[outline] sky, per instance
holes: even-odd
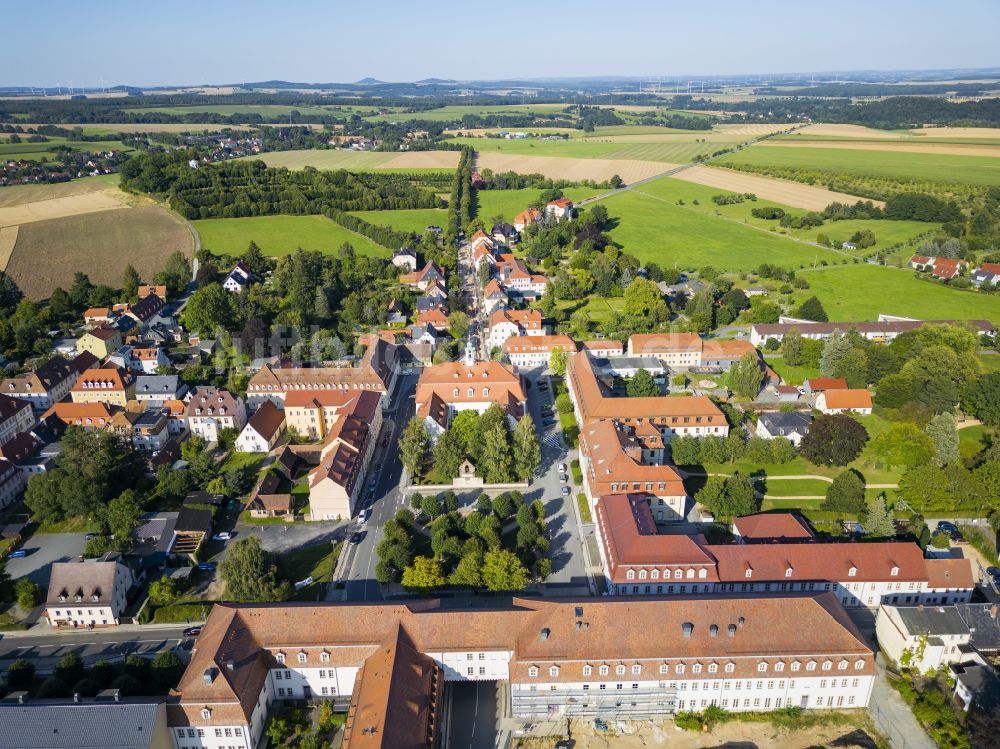
[[[964,68],[1000,66],[1000,0],[957,0],[944,4],[922,0],[717,0],[697,3],[690,0],[575,0],[571,2],[396,0],[303,0],[222,2],[218,0],[172,0],[168,2],[49,0],[43,4],[4,1],[0,14],[5,33],[0,86],[188,85],[280,80],[300,82],[351,82],[369,76],[386,81],[410,81],[433,77],[463,80],[604,76],[692,76],[830,71]]]

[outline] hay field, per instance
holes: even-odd
[[[0,268],[6,269],[16,244],[19,228],[18,226],[11,226],[7,227],[0,227]]]
[[[109,189],[95,192],[41,200],[0,208],[0,228],[90,213],[126,208],[128,204]]]
[[[766,135],[790,131],[798,127],[793,123],[775,123],[773,124],[723,124],[715,125],[713,130],[726,135],[734,136],[762,137]]]
[[[395,170],[446,169],[453,169],[457,167],[460,153],[456,151],[436,151],[395,153],[391,152],[372,152],[341,150],[310,149],[290,151],[270,152],[246,158],[261,160],[271,167],[283,167],[294,170],[312,167],[323,170],[345,169],[359,171],[391,169]]]
[[[858,197],[796,182],[741,172],[698,165],[681,171],[673,175],[676,179],[735,192],[750,192],[767,201],[776,201],[785,205],[810,210],[821,210],[833,202],[855,203]],[[872,201],[880,205],[885,205],[879,201]]]
[[[361,235],[352,232],[323,216],[311,215],[274,215],[266,216],[196,220],[194,225],[202,239],[202,246],[212,252],[236,255],[245,251],[250,241],[256,242],[265,255],[278,256],[293,253],[299,248],[334,253],[345,242],[350,243],[359,254],[385,256],[389,251]]]
[[[1000,157],[1000,145],[965,143],[948,143],[921,141],[911,139],[894,141],[890,140],[870,141],[851,140],[823,141],[803,141],[797,142],[789,140],[765,141],[758,145],[766,147],[797,147],[833,149],[859,150],[924,154],[940,154],[947,155]]]
[[[947,127],[924,127],[911,130],[914,135],[936,138],[963,138],[996,139],[1000,138],[1000,128]]]
[[[93,177],[62,183],[12,186],[0,188],[0,208],[20,205],[37,201],[87,194],[109,190],[118,184],[119,175],[115,174],[104,177]]]
[[[617,173],[627,184],[663,173],[676,166],[676,164],[654,161],[623,159],[585,158],[568,158],[553,156],[538,156],[489,152],[477,154],[476,165],[478,169],[490,168],[495,172],[514,171],[523,174],[539,173],[553,179],[606,181]]]
[[[19,227],[15,245],[6,270],[30,299],[46,298],[55,286],[69,287],[76,271],[85,271],[95,284],[120,285],[123,268],[130,262],[145,279],[162,270],[166,257],[178,249],[189,256],[193,251],[193,237],[182,220],[159,206],[120,208],[23,224]]]
[[[849,137],[867,139],[877,138],[890,139],[899,139],[909,137],[904,133],[881,130],[859,125],[849,124],[813,124],[796,131],[796,134],[808,136],[820,136]]]

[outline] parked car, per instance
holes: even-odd
[[[22,558],[27,556],[27,551],[24,549],[18,549],[9,553],[8,556],[10,558]]]
[[[196,570],[204,572],[214,572],[217,567],[217,563],[213,562],[205,562],[198,564]]]
[[[363,524],[367,522],[371,514],[371,508],[366,508],[361,510],[358,516],[358,521]]]
[[[359,544],[364,538],[366,534],[362,531],[360,531],[352,534],[349,538],[349,543],[353,545]]]
[[[558,467],[559,472],[563,473],[567,473],[567,464],[565,463],[560,463]]]
[[[995,586],[999,588],[1000,588],[1000,575],[995,575],[992,577],[992,581],[994,585]]]
[[[191,627],[184,630],[182,634],[186,637],[195,637],[199,636],[203,628],[199,626]]]
[[[560,474],[560,482],[563,483],[567,483],[569,479],[568,475],[564,474]]]
[[[939,521],[936,526],[937,530],[944,531],[950,533],[958,530],[956,525],[949,521]]]
[[[950,539],[954,542],[965,542],[965,538],[961,532],[956,530],[949,534]]]
[[[232,539],[233,535],[231,532],[224,532],[226,531],[215,534],[213,537],[213,540],[220,541],[227,541]]]
[[[991,566],[986,569],[987,576],[994,577],[1000,576],[1000,568],[993,566]]]
[[[89,532],[85,534],[85,540],[91,540],[98,537],[99,534],[94,532]]]
[[[565,496],[566,495],[570,494],[570,487],[565,485],[561,487],[561,494]]]

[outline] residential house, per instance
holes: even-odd
[[[309,472],[309,507],[312,520],[345,519],[354,517],[364,486],[364,478],[378,441],[378,433],[374,424],[380,424],[381,413],[377,402],[372,398],[359,399],[353,401],[339,413],[327,432],[320,454],[319,464]]]
[[[439,309],[446,314],[449,312],[448,301],[437,296],[422,296],[417,298],[416,303],[416,310],[417,314],[435,309]]]
[[[181,382],[178,375],[140,375],[136,377],[135,390],[136,401],[148,403],[150,405],[161,405],[166,401],[182,398],[187,391],[187,386]]]
[[[829,390],[844,390],[849,388],[846,379],[842,378],[823,377],[811,378],[804,381],[803,390],[806,394],[817,394]]]
[[[812,421],[811,414],[804,412],[793,411],[791,412],[764,412],[759,414],[755,431],[755,435],[764,439],[772,439],[778,437],[784,437],[791,441],[796,447],[800,444],[803,437],[807,434]]]
[[[121,370],[113,366],[91,368],[81,374],[70,392],[73,403],[103,403],[113,406],[125,408],[129,400],[133,400],[135,391],[135,376],[130,372]]]
[[[800,392],[798,388],[790,385],[781,384],[772,386],[776,399],[780,402],[786,402],[790,403],[797,402],[800,396]]]
[[[280,491],[282,482],[280,478],[273,473],[268,472],[261,476],[249,498],[246,507],[252,517],[290,517],[294,511],[293,496],[289,493]]]
[[[548,277],[538,274],[532,274],[525,264],[521,259],[510,254],[502,254],[496,257],[495,273],[497,278],[509,294],[515,294],[521,298],[536,298],[544,294],[548,284]]]
[[[421,419],[434,439],[447,429],[455,415],[464,410],[474,410],[482,415],[495,402],[504,410],[512,424],[524,414],[527,398],[522,378],[512,367],[493,361],[477,362],[468,351],[462,362],[447,362],[424,368],[419,379],[415,395],[416,417]]]
[[[402,247],[393,253],[391,262],[395,266],[404,269],[410,272],[416,271],[418,260],[416,251],[406,247]]]
[[[123,338],[121,331],[116,327],[108,325],[102,325],[84,333],[78,340],[76,346],[77,353],[89,352],[99,360],[103,360],[122,346]]]
[[[869,391],[862,389],[845,389],[843,390],[827,390],[820,393],[816,400],[816,408],[825,414],[834,414],[850,412],[866,415],[872,413],[872,398]]]
[[[627,356],[652,356],[662,361],[672,369],[683,369],[701,366],[703,345],[702,337],[697,333],[659,333],[655,334],[633,334],[627,341]]]
[[[517,310],[502,308],[494,311],[489,318],[488,324],[487,343],[490,350],[497,348],[502,349],[506,340],[513,336],[542,336],[546,334],[546,330],[543,325],[541,312],[537,309]]]
[[[140,329],[144,329],[159,315],[165,304],[164,299],[155,294],[149,294],[139,300],[136,304],[128,306],[124,316],[128,317],[135,321],[135,325]]]
[[[399,282],[401,285],[412,286],[424,290],[432,283],[436,281],[445,282],[444,272],[432,261],[427,263],[422,270],[404,274],[399,277]]]
[[[573,218],[573,202],[566,198],[559,198],[548,203],[545,207],[545,211],[546,217],[553,218],[557,221],[570,220]]]
[[[187,429],[186,413],[187,407],[186,400],[174,399],[163,400],[162,406],[167,418],[168,433],[172,436],[183,435]]]
[[[145,411],[139,412],[132,423],[131,441],[135,449],[148,453],[157,454],[165,447],[171,436],[168,424],[168,416],[162,408],[150,408]]]
[[[431,328],[438,332],[442,332],[447,330],[449,326],[449,316],[441,306],[435,306],[428,310],[422,311],[418,311],[417,318],[418,325]]]
[[[558,350],[568,354],[576,352],[577,348],[576,342],[567,335],[516,335],[506,339],[503,345],[503,353],[509,359],[510,363],[518,367],[548,367],[552,353]]]
[[[444,303],[446,303],[448,296],[448,291],[444,281],[435,279],[427,284],[423,289],[424,297],[435,298]]]
[[[971,630],[960,614],[957,606],[903,606],[881,605],[876,618],[876,635],[880,648],[896,664],[903,663],[924,673],[961,661],[971,637]]]
[[[27,483],[27,473],[23,471],[14,463],[4,457],[0,462],[0,510],[4,509],[12,504],[20,497]]]
[[[30,402],[12,397],[0,391],[0,446],[7,444],[19,434],[27,432],[36,422]]]
[[[509,306],[510,301],[509,296],[496,278],[491,278],[484,287],[483,296],[484,307],[487,314],[492,314],[497,308]]]
[[[483,249],[491,253],[495,250],[496,240],[481,229],[476,231],[468,241],[469,244],[474,253],[479,250]]]
[[[243,400],[227,391],[211,387],[199,387],[192,396],[186,407],[186,419],[189,430],[209,443],[217,442],[219,430],[227,428],[241,430],[246,424],[246,413]]]
[[[34,411],[43,412],[67,396],[80,373],[98,361],[91,353],[84,353],[69,361],[61,357],[53,357],[33,371],[19,377],[7,378],[0,383],[0,389],[4,394],[30,403]]]
[[[118,409],[103,402],[59,402],[52,405],[41,417],[41,421],[47,423],[57,423],[62,430],[69,426],[78,426],[89,429],[102,430],[109,424],[113,415]]]
[[[167,299],[167,287],[164,285],[140,285],[138,288],[138,298],[143,299],[148,296],[153,295],[164,301]]]
[[[909,262],[910,267],[923,272],[929,272],[931,276],[944,280],[949,280],[969,269],[969,264],[966,260],[929,256],[913,255]]]
[[[167,710],[176,746],[191,745],[187,732],[230,732],[232,743],[261,744],[268,715],[285,705],[307,700],[343,701],[350,694],[343,748],[438,747],[444,684],[503,682],[501,711],[519,721],[618,720],[666,719],[681,711],[702,710],[701,700],[727,710],[839,709],[867,707],[877,674],[874,652],[831,594],[811,593],[796,596],[632,599],[605,597],[578,599],[516,598],[484,606],[442,605],[438,600],[315,604],[215,604]]]
[[[133,372],[149,375],[154,375],[163,367],[170,367],[170,361],[163,349],[156,347],[139,347],[125,344],[108,357],[108,362],[123,369],[127,369]]]
[[[523,232],[527,226],[539,222],[543,218],[541,211],[535,208],[529,208],[524,211],[520,212],[515,218],[512,224],[519,233]]]
[[[631,378],[637,375],[639,370],[644,370],[650,374],[658,384],[662,384],[665,380],[668,370],[658,358],[645,356],[615,356],[604,358],[593,358],[593,369],[599,378]]]
[[[518,230],[512,224],[500,222],[492,227],[491,232],[493,238],[497,243],[508,246],[516,244],[519,238]]]
[[[126,595],[136,581],[131,568],[117,552],[110,552],[97,560],[78,562],[56,562],[52,564],[44,615],[53,628],[91,628],[117,626],[127,605]]]
[[[95,326],[111,322],[118,317],[118,313],[113,311],[111,307],[94,307],[86,309],[83,313],[83,317],[85,324]]]
[[[33,459],[44,443],[40,438],[30,431],[25,431],[15,435],[8,441],[0,446],[0,458],[6,459],[18,466],[27,473],[41,473],[48,469],[46,465],[40,465],[36,468],[30,465]]]
[[[228,273],[222,284],[224,289],[232,293],[241,294],[244,289],[253,283],[254,275],[248,266],[240,260]]]
[[[411,344],[425,344],[432,347],[436,346],[438,339],[437,326],[420,324],[411,326],[408,330],[408,339]]]
[[[264,401],[257,409],[244,427],[236,441],[235,447],[238,452],[251,453],[266,453],[271,450],[283,434],[285,426],[285,413],[270,401]]]
[[[974,269],[970,277],[972,284],[980,288],[984,286],[988,287],[1000,285],[1000,263],[982,263],[979,267]]]
[[[368,420],[374,433],[378,434],[382,421],[382,411],[378,408],[380,397],[379,393],[368,391],[340,390],[292,391],[285,397],[284,408],[287,429],[310,439],[325,439],[338,420],[348,415],[361,415]]]

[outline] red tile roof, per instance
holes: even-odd
[[[789,513],[761,513],[734,519],[733,524],[740,536],[748,540],[805,540],[814,538],[814,534],[799,516]]]
[[[812,392],[818,392],[826,390],[842,390],[848,387],[846,379],[841,378],[821,377],[808,379],[805,383]]]
[[[869,391],[861,389],[846,389],[842,390],[825,390],[822,395],[827,409],[870,409],[873,405],[871,394]]]

